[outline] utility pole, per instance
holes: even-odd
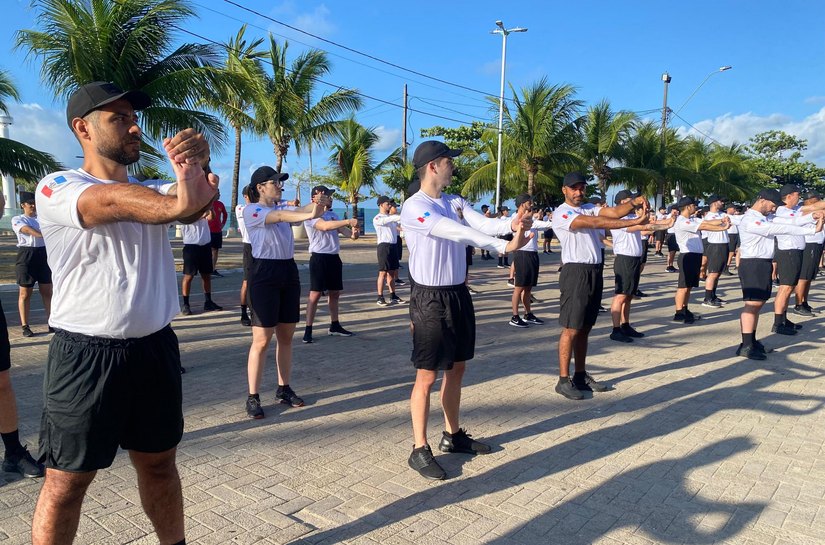
[[[15,209],[17,205],[16,185],[13,177],[4,173],[2,176],[2,191],[5,196],[6,201],[5,208],[7,210]],[[0,138],[9,138],[9,128],[13,123],[13,119],[8,116],[0,116]]]
[[[404,84],[403,101],[402,142],[402,151],[403,163],[406,164],[407,162],[407,142],[406,138],[407,134],[407,107],[408,99],[407,84]]]
[[[664,170],[666,162],[666,132],[669,110],[667,104],[668,90],[668,86],[672,79],[670,75],[666,72],[662,74],[662,80],[664,84],[664,95],[662,113],[661,140],[661,148],[662,166]],[[664,192],[665,190],[665,181],[663,177],[659,182],[656,207],[664,206],[665,198]]]

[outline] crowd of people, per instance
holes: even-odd
[[[69,99],[66,122],[83,149],[83,167],[47,175],[32,193],[21,193],[24,214],[12,219],[20,248],[17,262],[21,323],[30,334],[28,302],[35,283],[43,296],[52,337],[44,373],[44,399],[37,459],[19,443],[14,395],[9,377],[10,351],[5,318],[0,326],[0,432],[6,450],[2,469],[45,478],[33,517],[32,538],[34,544],[70,542],[76,532],[84,496],[98,470],[110,466],[119,448],[126,449],[135,468],[142,504],[161,544],[185,544],[181,486],[175,459],[183,430],[180,352],[171,322],[178,313],[191,314],[190,288],[196,274],[202,278],[205,311],[222,310],[210,297],[227,211],[216,204],[218,179],[209,169],[209,147],[202,135],[188,129],[162,142],[176,179],[172,182],[129,178],[126,167],[139,159],[141,135],[136,112],[151,105],[151,97],[140,91],[123,91],[111,83],[97,82],[80,87]],[[736,266],[745,305],[740,317],[742,339],[736,354],[755,360],[765,359],[769,351],[755,336],[760,311],[778,282],[772,332],[793,336],[801,327],[787,319],[788,299],[795,293],[797,315],[814,315],[806,296],[821,264],[825,200],[791,185],[761,191],[746,210],[727,207],[718,194],[705,199],[706,211],[691,197],[682,198],[668,210],[651,211],[648,197],[625,190],[616,193],[612,206],[587,196],[587,177],[573,171],[562,182],[563,203],[551,211],[536,207],[531,194],[517,195],[513,215],[505,205],[494,215],[486,204],[478,213],[464,197],[442,193],[451,184],[457,150],[434,140],[419,144],[412,159],[418,178],[402,208],[388,196],[379,197],[376,217],[377,305],[406,304],[397,293],[403,233],[408,251],[409,310],[414,376],[410,404],[412,447],[407,464],[426,479],[447,477],[427,440],[431,392],[441,374],[440,399],[445,425],[437,444],[442,453],[488,454],[493,448],[470,434],[459,419],[463,376],[475,354],[476,322],[468,269],[477,248],[483,260],[497,259],[512,286],[510,326],[523,328],[546,323],[531,311],[539,275],[538,240],[544,235],[543,253],[551,253],[554,235],[561,247],[557,393],[574,401],[612,388],[587,372],[589,333],[603,310],[605,244],[613,247],[612,341],[630,343],[645,335],[632,326],[631,313],[651,244],[658,257],[668,247],[667,270],[678,272],[673,322],[690,324],[701,318],[689,309],[690,291],[705,279],[704,306],[718,308],[726,303],[716,293],[719,276]],[[329,335],[352,337],[340,322],[339,299],[344,286],[339,238],[359,232],[357,220],[339,218],[332,210],[332,189],[314,186],[308,205],[282,199],[287,173],[263,165],[253,173],[235,212],[243,242],[242,324],[252,328],[247,363],[248,393],[244,410],[250,419],[264,418],[260,395],[268,350],[275,337],[276,399],[295,408],[305,404],[291,386],[294,332],[301,317],[301,290],[291,225],[304,222],[309,240],[309,293],[305,310],[304,344],[314,343],[313,328],[320,299],[327,295],[330,315]],[[183,305],[179,304],[168,226],[180,223],[184,242]]]

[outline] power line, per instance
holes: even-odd
[[[691,128],[717,144],[721,146],[725,146],[723,144],[708,134],[700,130],[683,118],[676,113],[672,112],[674,116],[678,118],[685,123]]]

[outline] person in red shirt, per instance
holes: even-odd
[[[212,261],[213,269],[212,276],[220,277],[224,276],[218,270],[216,266],[218,258],[219,251],[222,247],[223,229],[226,223],[228,216],[225,206],[221,201],[216,199],[212,204],[212,215],[209,221],[209,227],[211,235],[211,243]]]

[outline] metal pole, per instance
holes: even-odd
[[[402,132],[402,145],[401,143],[402,151],[403,163],[406,164],[407,162],[407,143],[406,139],[407,131],[407,107],[408,99],[407,84],[404,85],[403,100],[403,119],[402,123],[403,127]]]
[[[17,207],[17,198],[14,178],[6,174],[2,174],[2,190],[6,200],[5,209],[10,210]],[[0,138],[9,138],[9,128],[13,121],[12,117],[6,116],[0,116]]]
[[[505,77],[506,53],[506,44],[508,32],[502,29],[502,52],[501,73],[499,105],[498,134],[498,141],[496,162],[497,162],[496,186],[495,201],[496,213],[500,205],[500,199],[501,177],[503,163],[502,152],[503,130],[503,113],[504,99]]]
[[[666,71],[662,76],[662,80],[664,84],[664,93],[662,113],[661,140],[662,168],[664,169],[666,162],[666,132],[668,116],[668,108],[667,104],[668,90],[668,86],[672,78]],[[657,208],[663,206],[665,201],[664,200],[665,181],[663,177],[659,183],[657,199]]]

